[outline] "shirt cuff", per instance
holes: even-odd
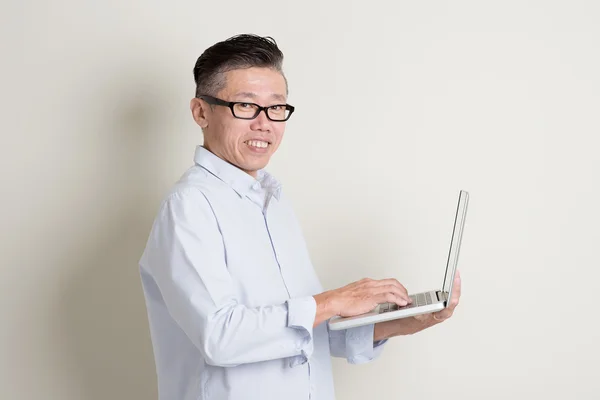
[[[372,361],[380,355],[384,347],[383,345],[387,342],[387,339],[374,342],[374,324],[370,324],[368,325],[347,329],[346,336],[346,345],[347,361],[351,364],[362,364]]]
[[[289,365],[292,367],[306,363],[311,356],[314,348],[313,343],[313,327],[316,315],[316,300],[311,296],[299,298],[294,298],[287,301],[288,311],[287,327],[295,329],[299,332],[299,340],[295,343],[296,349],[301,355],[291,357]]]

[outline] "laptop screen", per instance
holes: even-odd
[[[447,262],[446,270],[444,278],[444,282],[442,288],[443,292],[448,294],[447,300],[451,298],[452,286],[459,255],[460,248],[468,204],[469,194],[468,192],[461,190],[459,196],[457,208],[450,247]]]

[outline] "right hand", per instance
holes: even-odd
[[[341,317],[350,317],[366,313],[374,309],[378,304],[389,302],[404,306],[412,302],[405,287],[396,279],[390,279],[374,280],[369,278],[365,278],[340,288],[331,291],[331,303],[334,308],[334,312]]]

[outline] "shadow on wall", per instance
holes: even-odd
[[[86,237],[77,240],[77,246],[67,244],[62,259],[71,275],[66,277],[56,305],[56,328],[59,332],[61,351],[64,355],[68,373],[80,388],[82,400],[103,400],[112,399],[145,400],[157,398],[156,377],[145,304],[139,276],[138,263],[160,200],[160,192],[165,189],[159,176],[166,168],[160,157],[165,143],[164,112],[159,100],[168,94],[158,86],[160,78],[152,79],[142,78],[134,74],[126,77],[121,74],[121,82],[112,82],[118,89],[119,96],[104,95],[104,104],[96,104],[96,112],[108,112],[104,122],[93,128],[99,136],[102,145],[92,151],[100,153],[98,166],[91,176],[100,176],[95,184],[83,190],[94,190],[93,198],[101,198],[83,206],[87,213],[95,214],[85,232]],[[64,223],[87,224],[86,215],[79,215]]]

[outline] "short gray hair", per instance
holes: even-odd
[[[193,72],[196,85],[195,96],[206,95],[216,96],[218,92],[224,88],[226,83],[223,74],[231,70],[258,67],[270,68],[280,72],[285,79],[282,69],[283,59],[283,54],[272,37],[263,37],[252,34],[241,34],[217,43],[205,50],[197,60]]]

